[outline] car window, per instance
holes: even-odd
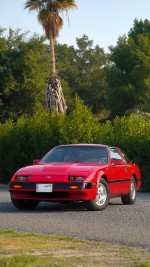
[[[117,148],[111,148],[110,151],[110,158],[113,160],[122,160],[122,158]]]
[[[107,163],[108,161],[108,153],[106,147],[96,146],[58,146],[60,147],[56,147],[46,154],[40,162],[42,163],[57,162],[97,162]]]
[[[123,150],[123,155],[126,162],[129,163],[131,162],[131,159],[127,156],[125,152]]]
[[[61,156],[63,152],[61,148],[55,149],[55,148],[51,150],[42,158],[43,159],[39,162],[43,163],[54,162],[58,162],[61,157]]]

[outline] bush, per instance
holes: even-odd
[[[15,171],[21,167],[32,163],[33,159],[41,158],[45,153],[53,147],[60,144],[77,143],[99,143],[117,146],[123,149],[132,160],[140,166],[142,172],[143,186],[143,190],[148,191],[150,190],[150,164],[149,160],[150,156],[150,120],[132,115],[128,117],[117,118],[112,122],[108,121],[104,124],[100,124],[93,116],[90,110],[84,106],[82,101],[76,98],[75,108],[69,115],[59,114],[55,112],[51,114],[45,111],[36,114],[30,118],[22,116],[14,125],[12,121],[8,121],[4,124],[0,124],[0,182],[8,183]]]
[[[99,143],[106,143],[106,144],[120,147],[128,156],[132,161],[138,164],[141,170],[142,174],[142,189],[150,192],[150,120],[142,117],[138,117],[133,114],[128,117],[124,117],[120,118],[116,117],[112,123],[108,121],[103,125],[100,126],[101,129],[99,139]]]
[[[59,121],[63,120],[63,116],[59,116],[56,114],[51,115],[45,112],[35,114],[32,118],[21,117],[14,126],[11,121],[1,125],[0,130],[0,181],[1,182],[7,183],[10,179],[13,174],[17,169],[21,167],[32,163],[33,159],[37,158],[41,158],[42,155],[46,153],[49,149],[59,143]]]
[[[8,183],[14,173],[20,168],[26,165],[32,164],[33,159],[41,158],[45,153],[53,147],[60,144],[67,143],[85,143],[83,142],[92,143],[93,141],[93,137],[99,125],[97,121],[93,119],[90,110],[86,108],[80,100],[76,98],[76,107],[74,111],[67,116],[63,114],[58,114],[54,112],[51,114],[45,111],[36,114],[31,118],[23,116],[14,124],[10,121],[0,125],[0,182]]]
[[[66,117],[65,122],[61,127],[60,132],[61,130],[61,143],[75,143],[73,144],[80,143],[91,143],[95,142],[95,137],[96,137],[99,130],[99,125],[98,121],[94,118],[89,108],[87,108],[79,98],[76,98],[75,109],[67,116]]]

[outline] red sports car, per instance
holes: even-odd
[[[141,187],[141,174],[137,165],[129,161],[119,148],[105,145],[95,144],[72,144],[70,145],[64,145],[56,146],[51,150],[40,160],[34,160],[33,165],[21,168],[13,176],[9,184],[9,189],[12,202],[16,208],[30,210],[35,208],[41,201],[50,202],[62,202],[62,203],[78,201],[82,202],[88,210],[100,211],[105,209],[109,203],[110,198],[120,196],[123,204],[134,204],[136,200],[136,191]]]

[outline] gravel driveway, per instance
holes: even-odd
[[[120,198],[112,199],[106,210],[98,212],[92,211],[88,211],[80,204],[64,205],[57,203],[46,203],[42,202],[34,211],[19,211],[12,205],[7,188],[0,187],[0,229],[11,229],[26,232],[34,232],[44,234],[67,236],[67,235],[83,239],[96,241],[107,242],[118,244],[123,244],[131,246],[136,246],[146,248],[150,248],[150,193],[138,193],[136,204],[130,206],[122,204]]]

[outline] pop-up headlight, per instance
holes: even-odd
[[[85,177],[79,176],[69,176],[68,179],[70,181],[84,181]]]
[[[19,176],[19,175],[15,177],[15,180],[18,181],[28,181],[30,177],[31,176]]]

